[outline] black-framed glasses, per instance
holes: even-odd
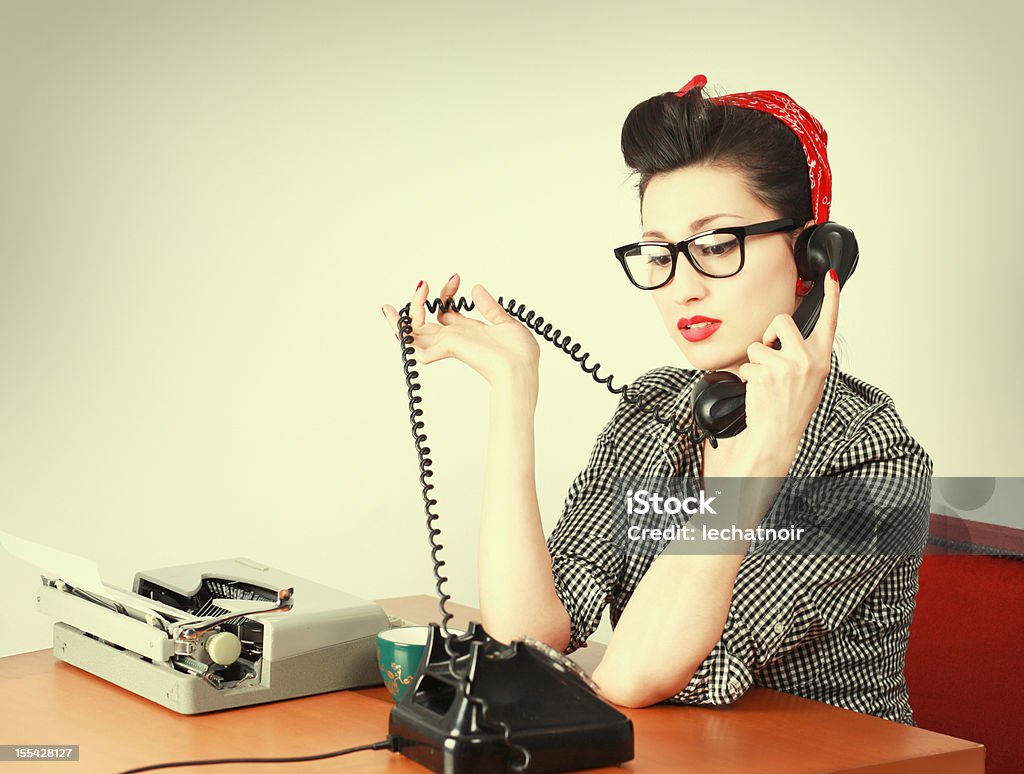
[[[615,248],[613,252],[633,284],[640,289],[651,290],[663,287],[674,277],[679,253],[683,253],[689,262],[699,273],[712,278],[725,278],[736,274],[743,268],[745,261],[745,240],[747,236],[790,231],[802,225],[803,221],[795,218],[784,218],[743,226],[722,227],[702,232],[678,243],[646,240]]]

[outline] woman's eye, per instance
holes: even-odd
[[[729,253],[735,245],[735,242],[734,242],[714,245],[706,246],[701,247],[701,253],[702,257],[720,257]]]
[[[647,255],[647,262],[649,265],[660,266],[664,266],[671,262],[671,258],[667,255]]]

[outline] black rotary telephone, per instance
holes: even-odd
[[[824,298],[825,277],[830,269],[835,269],[842,288],[856,268],[859,256],[857,241],[852,230],[835,222],[830,221],[804,229],[794,247],[794,256],[800,278],[814,281],[813,288],[804,298],[792,318],[805,339],[809,336],[818,319]],[[701,378],[691,394],[692,423],[690,438],[698,442],[707,437],[712,447],[717,447],[717,439],[735,436],[746,428],[745,407],[746,384],[737,376],[729,372],[711,372]],[[781,350],[781,343],[776,340],[771,346]]]
[[[447,774],[494,774],[512,772],[553,772],[620,764],[634,757],[632,721],[598,696],[590,679],[566,656],[527,636],[506,645],[492,638],[478,622],[471,622],[466,635],[449,631],[448,595],[441,589],[447,578],[440,573],[438,515],[433,512],[431,459],[422,428],[418,376],[415,366],[410,308],[408,303],[399,312],[403,366],[406,374],[412,432],[418,456],[427,527],[442,623],[430,625],[427,648],[408,691],[390,712],[389,734],[394,750],[436,772]],[[611,385],[612,375],[598,377],[599,363],[588,365],[589,353],[578,354],[582,346],[513,299],[507,303],[499,296],[498,303],[528,328],[572,357],[591,378],[628,403],[695,441],[735,435],[745,428],[745,383],[726,371],[704,375],[691,397],[694,427],[681,427],[675,417],[663,414],[643,396]],[[816,281],[793,317],[805,338],[821,314],[825,273],[835,267],[841,287],[854,271],[859,255],[853,232],[837,223],[827,222],[804,230],[793,249],[800,277]],[[462,299],[434,299],[424,302],[429,312],[473,310],[473,302]]]

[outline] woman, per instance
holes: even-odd
[[[730,371],[746,383],[746,430],[732,437],[699,444],[657,422],[630,402],[621,401],[571,488],[561,517],[547,542],[543,533],[534,479],[534,413],[538,388],[538,342],[480,284],[471,295],[484,322],[453,312],[440,313],[436,324],[425,321],[426,282],[418,284],[410,306],[415,357],[421,364],[453,356],[480,373],[490,384],[490,422],[480,542],[480,600],[484,627],[505,642],[526,633],[568,653],[585,645],[609,603],[614,635],[593,677],[603,695],[618,705],[638,707],[665,701],[727,705],[757,684],[914,725],[902,670],[929,507],[931,460],[906,430],[887,394],[839,370],[833,348],[840,294],[834,271],[827,279],[818,325],[804,340],[791,317],[813,285],[797,273],[793,252],[801,230],[827,221],[831,184],[822,125],[785,94],[768,90],[706,99],[701,90],[707,80],[700,74],[678,91],[653,97],[632,109],[621,131],[624,160],[637,174],[644,242],[615,250],[632,284],[648,289],[674,342],[696,370],[664,365],[634,381],[634,390],[663,414],[690,421],[689,395],[704,371]],[[734,516],[750,524],[804,525],[812,536],[808,547],[794,552],[769,539],[735,540],[721,551],[698,553],[627,550],[622,541],[622,502],[613,480],[619,476],[690,476],[704,483],[731,478],[775,482]],[[779,488],[786,477],[861,486],[879,480],[899,495],[883,503],[834,486],[815,489],[806,498]],[[442,299],[456,294],[460,278],[454,274],[440,290]],[[396,333],[399,313],[387,304],[381,310]],[[753,233],[722,233],[715,228],[750,226]]]

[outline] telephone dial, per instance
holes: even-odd
[[[412,432],[419,460],[420,478],[442,623],[430,625],[427,647],[409,690],[390,712],[389,734],[399,752],[435,772],[469,774],[552,772],[616,765],[633,758],[632,721],[599,696],[588,676],[571,659],[540,642],[525,636],[507,645],[491,638],[479,623],[471,622],[466,634],[458,635],[447,628],[452,615],[446,608],[450,596],[442,590],[448,578],[440,573],[438,516],[432,509],[438,502],[431,498],[431,462],[424,432],[414,351],[409,303],[399,311],[403,365],[407,381]],[[692,423],[687,429],[639,396],[629,394],[627,386],[612,386],[612,375],[598,377],[599,363],[588,365],[589,353],[578,354],[582,346],[520,303],[498,297],[498,303],[532,331],[567,354],[600,385],[695,442],[736,435],[745,428],[745,383],[729,372],[706,373],[691,393]],[[793,249],[800,277],[815,282],[793,317],[805,339],[821,314],[826,272],[835,268],[841,287],[857,267],[858,247],[852,230],[831,221],[805,229]],[[473,302],[463,298],[426,300],[428,312],[473,310]]]

